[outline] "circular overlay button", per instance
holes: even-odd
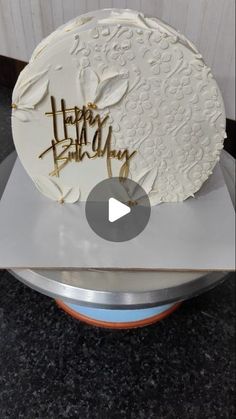
[[[90,193],[87,199],[85,208],[87,221],[94,232],[104,239],[115,242],[121,242],[129,240],[139,235],[144,229],[149,221],[151,209],[150,202],[148,196],[142,187],[138,184],[130,179],[122,179],[118,177],[112,177],[97,184]]]

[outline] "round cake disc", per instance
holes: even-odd
[[[35,50],[28,66],[23,70],[14,89],[13,100],[12,124],[14,141],[21,162],[39,190],[48,197],[56,201],[72,203],[80,200],[84,201],[93,187],[101,181],[110,177],[128,177],[138,183],[146,192],[152,205],[162,202],[173,202],[182,201],[194,194],[208,178],[219,158],[225,135],[225,113],[221,94],[211,72],[194,46],[183,36],[157,19],[146,18],[137,12],[124,10],[107,10],[89,13],[64,25],[44,40]]]

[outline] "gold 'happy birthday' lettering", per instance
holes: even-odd
[[[66,108],[65,100],[61,98],[61,108],[57,110],[55,98],[51,96],[51,111],[46,113],[47,116],[52,117],[53,127],[53,133],[54,137],[51,142],[51,146],[42,152],[38,158],[42,158],[47,154],[51,152],[53,156],[54,170],[48,175],[59,177],[61,171],[68,163],[73,161],[78,162],[82,162],[85,158],[92,159],[106,157],[108,177],[112,177],[112,171],[111,160],[116,159],[123,162],[118,175],[123,178],[128,177],[130,161],[137,151],[129,152],[129,149],[120,150],[112,149],[112,126],[109,126],[107,135],[105,141],[103,141],[102,134],[102,130],[110,116],[107,115],[102,118],[99,114],[95,115],[89,104],[80,108],[76,106],[72,108]],[[94,127],[95,130],[90,143],[88,136],[88,127]],[[63,138],[59,138],[59,130],[58,121],[59,123],[62,116]],[[75,128],[75,138],[71,138],[68,132],[68,126]]]

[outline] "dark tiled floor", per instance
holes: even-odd
[[[129,419],[135,418],[156,419],[187,419],[234,418],[236,413],[233,395],[235,391],[235,281],[232,273],[225,282],[206,294],[187,302],[175,313],[158,324],[138,330],[122,331],[109,331],[87,326],[72,319],[57,308],[53,300],[30,289],[15,279],[6,271],[1,271],[0,276],[0,419],[70,418]],[[10,91],[3,88],[0,92],[0,161],[13,149],[10,131],[9,107],[10,103]]]

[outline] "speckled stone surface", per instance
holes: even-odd
[[[108,419],[195,419],[233,419],[236,415],[234,399],[235,387],[235,279],[233,273],[228,276],[225,282],[207,293],[183,304],[181,308],[168,318],[154,325],[140,329],[125,331],[111,331],[88,326],[71,318],[58,308],[53,300],[34,291],[22,284],[5,271],[0,271],[0,419],[47,419],[51,418]],[[0,162],[13,148],[10,131],[9,118],[10,93],[8,89],[0,89]]]
[[[168,318],[154,325],[141,329],[126,331],[110,331],[87,326],[71,318],[59,309],[53,300],[26,287],[6,272],[2,273],[0,279],[1,290],[0,295],[0,404],[1,418],[43,418],[102,418],[141,418],[145,419],[170,418],[225,418],[233,419],[235,415],[233,395],[235,387],[235,361],[234,354],[235,310],[234,303],[235,283],[233,278],[204,295],[187,302],[177,311]]]

